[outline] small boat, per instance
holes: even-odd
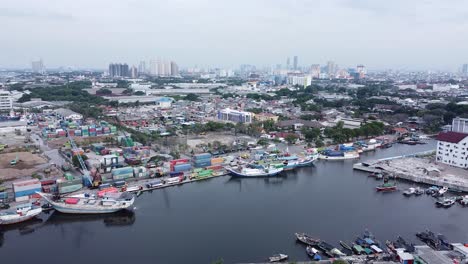
[[[417,187],[415,190],[414,194],[417,196],[419,196],[423,194],[424,192],[424,191],[421,187]]]
[[[459,201],[460,204],[464,206],[467,206],[468,204],[468,195],[466,195],[462,197]]]
[[[443,199],[438,199],[436,202],[436,206],[441,207],[448,208],[452,206],[454,204],[455,204],[456,199],[454,198],[445,198]]]
[[[385,243],[390,252],[396,253],[396,250],[397,248],[394,243],[389,240],[388,239]]]
[[[96,214],[113,213],[122,210],[130,208],[133,204],[135,199],[134,195],[127,192],[114,194],[117,197],[109,197],[105,196],[101,198],[94,195],[87,197],[80,198],[72,197],[54,200],[52,196],[48,194],[36,192],[55,208],[54,209],[58,211],[63,213],[76,214]]]
[[[436,196],[443,196],[448,190],[448,188],[449,187],[445,186],[439,190],[436,194]]]
[[[311,257],[316,261],[318,261],[322,259],[322,257],[318,254],[319,252],[318,250],[311,246],[307,246],[306,249],[307,254]]]
[[[354,244],[352,248],[354,252],[358,255],[360,255],[364,253],[365,253],[364,248],[362,246],[355,244]]]
[[[312,154],[314,155],[309,155],[304,158],[299,158],[298,161],[297,167],[304,167],[313,165],[313,164],[318,158],[318,154]]]
[[[288,259],[288,255],[284,254],[276,254],[274,255],[270,257],[269,256],[269,261],[272,262],[278,262]]]
[[[403,192],[403,195],[407,196],[411,196],[411,195],[415,194],[416,190],[416,189],[412,187],[408,189]]]
[[[312,246],[316,246],[320,243],[320,239],[316,239],[304,233],[295,233],[297,240],[307,245]]]
[[[331,250],[330,251],[334,256],[338,257],[342,257],[348,255],[344,253],[343,252],[336,248],[334,248]]]
[[[435,186],[432,186],[430,187],[425,191],[427,195],[432,195],[437,192],[439,191],[439,187]]]
[[[375,245],[371,245],[370,248],[374,253],[379,254],[383,253],[383,250],[379,248],[379,247]]]
[[[345,243],[346,242],[340,241],[339,240],[340,245],[345,249],[351,250],[352,252],[352,247]]]
[[[320,241],[318,245],[317,246],[323,253],[329,257],[333,257],[335,256],[332,252],[332,250],[336,248],[329,244],[324,241]]]
[[[370,173],[369,177],[373,177],[377,180],[380,180],[384,178],[384,175],[382,173],[378,172],[375,172],[371,174]]]
[[[400,246],[401,247],[405,248],[406,251],[410,253],[415,251],[415,247],[414,244],[406,242],[406,240],[402,238],[404,237],[398,236],[396,241]]]
[[[397,187],[395,183],[386,182],[376,187],[376,190],[382,192],[387,192],[396,191],[397,189]]]
[[[42,212],[42,207],[38,207],[31,204],[31,203],[27,203],[25,204],[17,205],[15,211],[8,211],[0,212],[0,225],[16,224],[17,223],[23,222],[29,220],[38,215]]]

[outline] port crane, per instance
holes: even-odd
[[[77,154],[79,155],[76,155],[83,173],[83,181],[84,185],[88,186],[92,186],[93,184],[93,180],[89,171],[81,156],[81,154]],[[79,150],[75,142],[72,137],[69,136],[69,140],[71,147],[73,151],[79,151]]]

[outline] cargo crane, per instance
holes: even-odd
[[[89,186],[88,187],[93,185],[93,180],[91,177],[90,173],[85,164],[81,156],[81,154],[78,154],[77,157],[78,160],[83,173],[83,182],[85,186]],[[71,145],[73,151],[78,151],[78,148],[72,137],[69,136],[70,145]]]

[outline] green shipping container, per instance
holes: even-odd
[[[80,190],[83,186],[82,184],[74,184],[76,185],[64,186],[59,186],[58,189],[59,193],[62,194],[73,192]]]

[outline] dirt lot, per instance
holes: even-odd
[[[4,180],[9,179],[26,176],[29,176],[38,170],[40,165],[47,163],[47,160],[37,154],[33,154],[29,152],[15,152],[13,153],[6,153],[0,154],[0,179]],[[17,154],[19,161],[15,166],[10,165],[10,161],[16,158]]]

